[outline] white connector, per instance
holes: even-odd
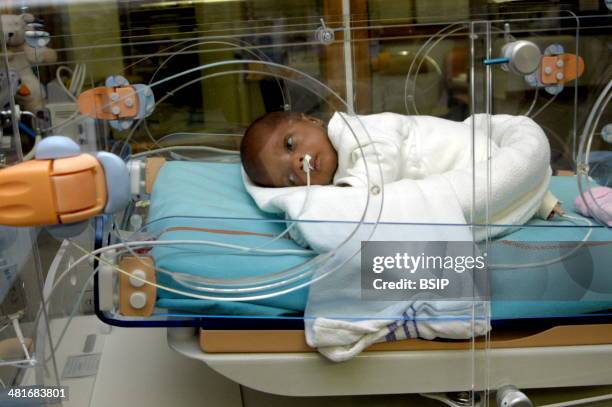
[[[312,158],[309,154],[305,154],[302,165],[303,169],[304,172],[308,174],[310,173],[310,171],[314,169],[310,164],[310,162]]]

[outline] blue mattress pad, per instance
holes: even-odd
[[[281,233],[286,227],[284,220],[278,216],[261,211],[247,193],[242,182],[239,163],[213,163],[174,161],[165,164],[160,171],[153,188],[147,229],[161,240],[208,240],[217,243],[250,247],[266,245],[265,249],[303,249],[291,240],[283,238],[270,243],[270,237]],[[591,258],[565,261],[543,273],[531,273],[527,270],[496,270],[490,274],[493,319],[511,319],[533,317],[572,316],[612,308],[612,274],[601,256]],[[265,275],[301,265],[313,257],[295,254],[270,255],[258,253],[242,253],[236,248],[190,245],[157,246],[151,251],[158,268],[212,279],[233,277],[237,279]],[[304,311],[308,293],[306,287],[284,295],[258,300],[239,302],[193,299],[162,290],[158,291],[157,307],[202,315],[268,316],[299,315]],[[581,241],[589,228],[565,221],[544,221],[535,219],[501,239],[506,242],[518,242]],[[561,199],[570,215],[581,217],[570,209],[578,193],[575,177],[553,177],[550,190]],[[609,229],[602,227],[593,227],[588,241],[609,241],[612,235]],[[185,289],[164,275],[158,273],[160,283],[179,289]],[[566,272],[564,268],[575,270],[584,269],[584,276],[577,277],[575,272]],[[586,285],[608,288],[601,290],[585,289],[585,278],[590,279]],[[512,294],[520,290],[522,297],[535,300],[515,300]]]

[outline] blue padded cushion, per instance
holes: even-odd
[[[200,228],[255,232],[275,235],[284,230],[285,224],[279,217],[260,211],[243,187],[239,163],[202,163],[175,161],[164,164],[154,185],[149,216],[150,230],[155,233],[171,228],[180,228],[164,232],[159,240],[185,239],[190,240],[204,239],[233,244],[254,247],[264,244],[269,238],[251,235],[232,235],[201,231],[187,228]],[[562,268],[568,266],[565,262],[558,266],[549,268],[547,281],[530,282],[531,276],[540,276],[544,273],[531,273],[527,270],[496,270],[491,273],[492,302],[492,318],[497,319],[511,319],[530,317],[568,316],[612,308],[610,296],[589,291],[585,294],[573,276]],[[298,255],[227,255],[227,249],[183,245],[179,247],[157,247],[152,252],[158,267],[174,271],[213,278],[230,276],[241,277],[262,275],[301,264],[309,258]],[[242,302],[227,302],[190,299],[164,291],[159,292],[158,307],[211,315],[254,315],[271,316],[304,312],[308,290],[301,289],[292,293],[263,300]],[[570,223],[532,220],[529,225],[503,237],[504,240],[521,241],[581,241],[587,228],[569,227]],[[575,177],[554,177],[550,189],[565,203],[564,207],[569,210],[577,193]],[[524,291],[533,298],[546,298],[554,293],[554,301],[500,301],[495,298],[505,298],[517,289],[534,291]],[[596,258],[591,269],[606,287],[612,287],[612,273],[605,273],[606,268],[596,263],[604,261]],[[602,241],[611,239],[610,231],[605,228],[594,228],[589,241]],[[301,249],[297,244],[287,239],[281,239],[265,248]],[[181,288],[162,275],[161,282],[170,286]],[[568,298],[561,302],[556,298]]]

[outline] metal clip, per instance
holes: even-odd
[[[335,39],[335,35],[333,29],[327,27],[323,18],[320,19],[322,26],[316,29],[315,35],[316,39],[323,45],[328,45],[332,43]]]

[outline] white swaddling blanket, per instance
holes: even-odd
[[[495,155],[499,146],[494,142],[487,145],[487,133],[483,131],[472,132],[471,123],[453,121],[430,116],[410,116],[393,113],[383,113],[364,116],[353,116],[342,113],[335,113],[329,122],[327,129],[328,136],[337,153],[338,159],[338,168],[334,176],[334,185],[366,186],[368,183],[377,185],[390,183],[402,179],[422,179],[435,174],[440,174],[460,168],[471,168],[473,158],[476,163],[485,161],[489,153]]]
[[[467,226],[450,226],[486,222],[488,210],[489,222],[498,225],[488,230],[494,235],[505,233],[515,225],[522,225],[532,217],[548,189],[551,172],[549,166],[550,152],[548,142],[541,128],[527,117],[477,115],[464,121],[485,134],[490,124],[492,141],[499,147],[490,161],[490,172],[485,161],[477,162],[473,170],[462,168],[416,180],[403,179],[383,185],[379,194],[368,194],[368,187],[312,186],[300,221],[293,228],[302,240],[319,253],[335,252],[334,256],[314,274],[316,279],[337,266],[336,271],[311,286],[306,312],[306,336],[308,343],[333,360],[347,360],[373,342],[384,340],[388,325],[401,318],[414,306],[410,316],[416,319],[419,315],[418,304],[423,312],[445,315],[486,316],[486,306],[479,302],[445,301],[441,307],[435,302],[419,302],[409,298],[402,302],[361,301],[359,248],[361,241],[373,240],[388,241],[472,241],[472,234]],[[265,188],[255,186],[243,172],[245,187],[263,211],[285,214],[288,219],[295,219],[300,215],[307,192],[307,187]],[[444,325],[424,319],[418,332],[430,332],[419,336],[431,339],[438,337],[463,338],[484,334],[490,327],[486,322],[472,324],[469,319]],[[485,228],[478,228],[476,240],[484,238]],[[360,219],[367,223],[357,228]]]

